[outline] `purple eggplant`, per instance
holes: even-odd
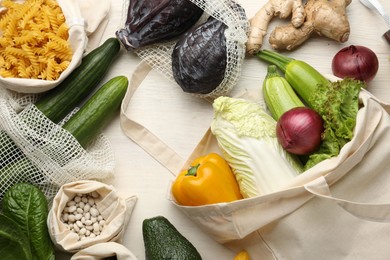
[[[224,78],[227,64],[227,55],[226,38],[224,34],[227,27],[224,23],[212,17],[210,17],[206,22],[186,33],[176,44],[172,53],[172,70],[174,78],[184,92],[198,94],[208,94],[218,87]]]
[[[127,50],[132,50],[152,44],[169,40],[182,34],[194,25],[199,19],[203,13],[203,10],[189,0],[131,0],[128,9],[127,19],[124,28],[117,31],[116,36]]]

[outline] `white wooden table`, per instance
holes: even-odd
[[[234,253],[214,241],[204,233],[171,204],[168,197],[170,183],[173,179],[173,175],[142,149],[125,136],[120,128],[118,116],[105,130],[105,134],[110,140],[115,153],[117,163],[115,177],[112,183],[121,193],[129,195],[136,195],[138,199],[127,228],[123,244],[131,250],[140,260],[145,259],[144,247],[142,235],[142,221],[146,218],[162,215],[169,219],[174,226],[195,245],[205,260],[222,259],[233,259]],[[186,94],[176,85],[157,72],[152,71],[149,75],[142,88],[137,91],[130,104],[131,116],[157,135],[179,154],[184,158],[188,157],[210,124],[212,117],[212,111],[210,103]],[[352,44],[357,45],[363,45],[370,48],[377,54],[379,61],[379,71],[376,77],[368,86],[368,90],[384,101],[390,102],[390,45],[382,38],[382,34],[388,29],[380,16],[365,7],[357,0],[353,0],[347,10],[351,28],[351,33],[348,42],[340,44],[328,39],[316,37],[309,40],[300,48],[289,53],[289,56],[306,61],[323,73],[331,74],[331,60],[335,53],[341,48]],[[233,91],[239,91],[243,89],[259,90],[265,76],[267,64],[254,57],[245,60],[240,81]],[[113,66],[105,79],[118,75],[130,76],[140,60],[135,54],[123,52]],[[115,31],[122,26],[121,21],[123,3],[119,0],[112,0],[109,22],[106,29],[102,40],[115,35]],[[267,1],[263,0],[240,0],[241,5],[245,8],[248,17],[252,17],[257,10]],[[390,0],[380,0],[388,12],[390,12]],[[70,255],[58,253],[59,259],[69,259]],[[275,18],[271,24],[271,28],[281,21]],[[269,48],[268,35],[263,48]]]

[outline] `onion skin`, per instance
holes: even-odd
[[[335,76],[342,78],[350,78],[363,81],[367,83],[373,80],[376,75],[378,71],[379,66],[379,62],[376,54],[370,49],[364,46],[355,45],[351,45],[343,48],[336,53],[332,60],[332,71]]]
[[[291,109],[284,113],[277,122],[276,129],[277,138],[282,147],[287,151],[293,154],[300,155],[307,155],[312,153],[319,148],[322,138],[322,133],[324,130],[322,117],[317,112],[312,109],[305,107],[298,107]]]

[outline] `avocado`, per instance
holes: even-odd
[[[145,255],[147,260],[167,260],[171,259],[178,260],[200,260],[202,259],[199,253],[189,240],[187,240],[164,216],[156,216],[156,217],[145,219],[142,227],[145,250]]]

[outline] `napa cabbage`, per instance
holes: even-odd
[[[216,139],[224,157],[231,167],[239,185],[241,193],[244,198],[252,197],[276,191],[284,186],[288,182],[302,172],[302,165],[298,159],[284,150],[278,142],[276,135],[276,122],[263,108],[260,104],[248,100],[221,96],[213,101],[214,117],[211,126],[211,130]]]

